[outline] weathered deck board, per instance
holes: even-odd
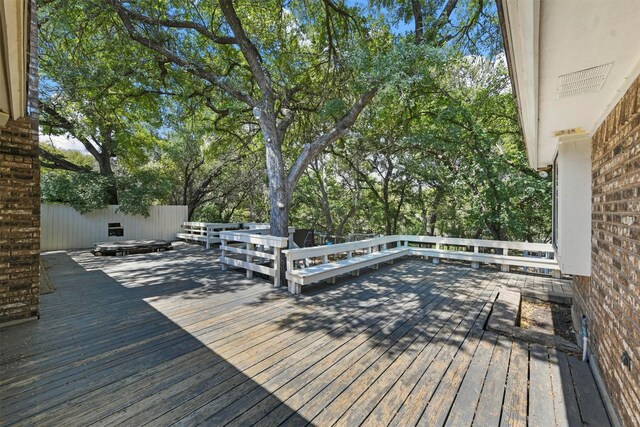
[[[481,342],[478,347],[471,363],[453,403],[447,419],[447,425],[454,426],[468,426],[472,424],[473,419],[487,373],[491,359],[498,336],[491,333],[485,333]]]
[[[413,345],[401,353],[395,361],[372,383],[367,383],[365,379],[372,376],[368,371],[357,380],[365,385],[354,382],[350,387],[352,393],[341,395],[343,402],[355,401],[345,405],[345,409],[352,405],[358,409],[344,413],[338,421],[337,425],[358,425],[377,407],[386,405],[378,405],[384,397],[389,394],[390,390],[416,359],[419,353],[428,347],[436,347],[435,340],[452,332],[455,326],[460,324],[464,314],[469,315],[470,311],[464,312],[470,308],[467,301],[457,302],[443,310],[428,327],[422,333],[425,338],[421,344]],[[362,394],[356,401],[353,394],[358,392]],[[447,314],[457,306],[457,310],[451,314]],[[373,419],[380,420],[375,415]],[[457,295],[453,298],[461,297]]]
[[[549,349],[551,371],[554,400],[554,408],[557,427],[573,427],[582,425],[576,396],[566,354],[559,352],[554,349]]]
[[[418,422],[431,398],[442,378],[448,369],[472,328],[477,321],[480,326],[484,324],[487,316],[483,316],[479,319],[474,317],[466,318],[462,325],[462,331],[456,330],[447,341],[446,345],[442,349],[433,360],[429,366],[406,397],[402,406],[391,421],[392,425],[414,424]],[[488,307],[487,301],[491,301],[495,298],[495,294],[491,292],[491,297],[486,299],[478,304],[475,309],[475,314],[479,313],[483,303]],[[492,284],[491,277],[484,280],[485,286]],[[470,343],[467,347],[472,347],[474,343]]]
[[[499,426],[506,381],[512,344],[511,338],[499,337],[493,352],[489,369],[487,373],[473,421],[473,426],[484,427]]]
[[[529,426],[535,426],[544,427],[556,425],[553,404],[553,396],[548,355],[546,348],[537,344],[530,344],[530,351],[529,407]]]
[[[277,391],[276,395],[279,399],[275,399],[270,395],[265,396],[259,392],[257,398],[263,397],[261,401],[252,406],[250,410],[233,420],[233,425],[244,425],[252,420],[261,418],[279,404],[281,399],[287,399],[295,393],[299,401],[302,395],[313,393],[311,383],[318,382],[318,378],[329,375],[331,377],[338,375],[341,369],[346,369],[350,366],[350,362],[356,359],[360,355],[367,351],[367,348],[380,343],[379,337],[383,340],[389,340],[391,335],[385,334],[383,327],[378,333],[368,340],[361,334],[348,346],[343,346],[340,350],[318,360],[314,365],[309,367],[291,380],[291,372],[284,372],[285,376],[280,381],[273,384],[266,383],[269,389]],[[430,300],[426,300],[426,304],[415,311],[423,312],[431,310],[441,302],[442,297],[434,294]],[[234,417],[234,411],[224,410],[229,415],[223,415]],[[298,392],[302,387],[306,388],[304,393]],[[288,402],[287,406],[292,408],[292,402]],[[275,414],[269,419],[275,421]],[[222,419],[219,415],[216,419]],[[441,292],[446,292],[443,288]],[[235,413],[236,418],[239,413]],[[391,326],[392,322],[387,324]]]
[[[299,375],[301,372],[309,370],[309,365],[317,360],[318,364],[313,365],[313,369],[318,369],[318,366],[326,366],[328,359],[324,357],[325,354],[332,355],[332,350],[343,343],[350,335],[348,334],[343,337],[331,339],[327,344],[322,347],[323,353],[314,353],[310,357],[305,354],[295,355],[299,362],[294,365],[290,361],[286,367],[286,374],[282,375],[272,369],[269,375],[270,380],[263,384],[263,390],[258,389],[259,392],[264,392],[268,389],[270,393],[278,388],[278,382],[283,380],[286,381]],[[212,414],[217,414],[217,409],[226,407],[220,404],[220,401],[230,400],[227,392],[225,396],[220,396],[216,393],[207,393],[216,397],[215,401],[211,401],[205,404],[205,406],[194,412],[192,408],[181,408],[191,411],[183,420],[190,423],[201,421],[208,416]],[[407,328],[407,322],[399,327],[397,323],[391,322],[386,327],[372,335],[368,342],[369,346],[374,346],[378,338],[389,340],[396,334],[400,334],[403,328]],[[243,388],[235,393],[235,399],[240,399],[238,403],[240,407],[236,413],[241,413],[251,406],[253,396],[246,396],[245,393],[250,393],[255,387],[248,383],[248,387]],[[433,300],[429,296],[428,305]],[[418,311],[422,309],[418,306],[414,308]],[[213,419],[210,423],[217,424]],[[225,417],[222,413],[220,418]],[[368,348],[360,346],[358,348]],[[416,302],[420,303],[419,298]],[[390,334],[386,331],[392,331]],[[349,349],[354,347],[346,347]]]
[[[276,374],[276,368],[282,368],[287,366],[286,363],[291,363],[291,359],[286,359],[286,358],[277,362],[270,362],[274,365],[269,367],[268,374],[261,374],[265,379]],[[175,417],[179,417],[176,413],[180,414],[183,410],[192,411],[195,402],[193,400],[182,408],[172,410],[172,412]],[[324,344],[322,348],[323,351],[330,351],[328,345],[332,344],[330,337],[324,337],[329,339],[324,342],[315,340],[312,346],[318,347],[321,343]],[[218,394],[225,390],[223,386],[215,390],[208,390],[206,395],[218,397]],[[295,357],[300,358],[310,352],[312,348],[308,347],[303,350],[295,354]],[[331,326],[340,326],[338,320],[339,320],[336,316],[331,322]],[[311,321],[307,324],[317,327],[319,325],[312,322],[313,319],[307,319]],[[244,370],[245,375],[251,374],[254,370]],[[206,397],[198,396],[197,400],[206,400]],[[369,308],[368,311],[370,316],[374,312]],[[177,399],[172,399],[171,404],[173,404]],[[355,312],[350,314],[350,316],[358,313]],[[316,357],[319,355],[315,354],[313,355]],[[251,387],[251,383],[249,382],[249,387]],[[242,401],[246,400],[246,395],[245,397]],[[308,360],[306,356],[304,360]],[[334,329],[339,330],[340,328]]]
[[[569,365],[574,383],[577,400],[583,422],[588,425],[594,425],[606,427],[610,425],[605,409],[594,381],[592,379],[588,365],[582,362],[573,356],[568,356]]]
[[[352,366],[345,377],[349,379],[355,377],[356,379],[352,382],[327,406],[323,410],[317,417],[312,418],[312,422],[319,425],[328,425],[332,424],[343,415],[360,396],[370,388],[372,382],[393,362],[394,358],[405,352],[412,342],[408,342],[390,349],[367,367],[365,373],[360,373],[360,361],[357,366]],[[455,324],[473,314],[467,311],[470,306],[464,304],[465,298],[460,298],[454,303],[437,310],[441,312],[424,318],[435,317],[435,321],[442,320],[444,325],[450,322]],[[340,425],[354,425],[359,415],[352,410]],[[357,405],[357,412],[363,411],[362,405]],[[422,334],[419,330],[413,334]],[[425,326],[432,326],[432,322]],[[317,402],[316,398],[312,402]],[[353,422],[349,418],[354,418]],[[448,313],[453,312],[452,316]],[[460,296],[456,295],[454,299]]]
[[[503,404],[503,411],[500,425],[515,426],[527,426],[528,389],[528,374],[529,370],[528,357],[528,344],[513,341],[505,396]]]
[[[55,292],[42,297],[42,320],[0,330],[0,424],[34,425],[191,425],[199,422],[211,425],[408,425],[499,425],[522,425],[533,421],[530,412],[548,408],[558,425],[574,425],[577,418],[596,424],[607,418],[587,366],[563,353],[523,344],[482,330],[499,288],[526,289],[561,289],[565,282],[489,269],[474,270],[454,263],[431,264],[412,258],[358,277],[346,277],[331,286],[320,286],[294,298],[262,281],[220,271],[211,252],[183,245],[177,251],[112,258],[73,253],[74,261],[63,253],[47,257]],[[543,390],[528,389],[529,368],[532,376],[546,375]],[[584,388],[577,393],[573,382]]]

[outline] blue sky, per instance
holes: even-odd
[[[394,25],[391,29],[394,33],[399,35],[401,34],[405,34],[409,32],[413,31],[414,27],[413,22],[405,23],[401,22]],[[345,3],[349,6],[358,6],[364,9],[369,9],[369,4],[368,0],[345,0]]]

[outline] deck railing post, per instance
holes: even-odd
[[[510,270],[510,265],[508,264],[502,264],[501,267],[501,271],[504,272],[509,272]],[[503,248],[503,254],[504,256],[508,256],[509,251],[506,247],[504,250]]]
[[[224,259],[226,257],[227,253],[227,251],[223,248],[225,248],[227,244],[227,240],[223,239],[221,239],[221,255],[220,259],[221,269],[224,271],[228,270],[227,269]]]
[[[432,258],[432,262],[434,265],[438,265],[440,262],[440,261],[439,257],[435,256],[433,257]],[[440,250],[440,243],[435,243],[435,248],[436,250]]]
[[[251,254],[247,254],[246,257],[246,262],[250,264],[253,262],[253,257]],[[255,245],[251,243],[247,243],[246,245],[246,249],[252,251],[254,250],[255,246]],[[252,278],[253,276],[253,271],[247,268],[246,273],[246,277],[248,278]]]
[[[286,259],[286,266],[287,272],[292,272],[294,269],[294,263],[293,256],[287,256]],[[292,279],[288,279],[287,281],[289,293],[295,294],[295,283]]]
[[[371,254],[379,251],[379,245],[374,245],[369,248],[369,253],[371,253]],[[372,264],[372,269],[377,270],[379,269],[379,264],[374,264],[373,266]]]
[[[347,251],[347,255],[346,253],[347,259],[352,259],[353,257],[353,251]],[[358,275],[358,271],[356,270],[357,271],[353,271],[350,273],[352,276],[356,276]]]
[[[479,269],[480,267],[480,263],[476,261],[472,261],[471,266],[474,269]],[[479,253],[479,247],[480,246],[476,245],[474,247],[474,253],[477,254]]]
[[[274,287],[279,287],[281,284],[281,266],[282,262],[281,255],[281,250],[283,250],[279,247],[274,247],[274,257],[275,255],[274,264]]]

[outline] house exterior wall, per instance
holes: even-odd
[[[15,121],[10,119],[5,126],[0,127],[0,325],[37,316],[39,312],[39,261],[40,229],[40,179],[38,149],[38,98],[37,87],[38,83],[37,70],[37,28],[33,18],[30,26],[28,77],[28,95],[29,115]],[[35,17],[35,0],[30,0],[30,16]]]
[[[595,133],[592,142],[592,257],[591,277],[574,276],[575,309],[588,316],[590,336],[589,344],[611,399],[624,426],[640,426],[640,81],[639,76]],[[625,366],[622,361],[624,352],[630,356],[630,369]]]

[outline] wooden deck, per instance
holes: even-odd
[[[185,245],[176,251],[119,257],[93,257],[85,253],[45,255],[55,292],[42,297],[42,320],[0,330],[0,424],[45,425],[238,425],[441,425],[462,426],[523,425],[540,426],[609,425],[588,366],[566,354],[535,345],[529,345],[487,332],[483,328],[500,286],[561,290],[568,282],[445,263],[438,265],[411,259],[333,285],[310,289],[294,297],[258,279],[247,279],[237,273],[220,271],[213,252]]]

